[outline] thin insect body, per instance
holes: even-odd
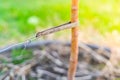
[[[47,29],[37,33],[37,34],[30,38],[25,41],[24,41],[20,43],[15,44],[11,46],[3,48],[4,49],[0,49],[0,53],[2,53],[6,51],[10,51],[9,50],[20,48],[18,47],[22,46],[22,49],[21,54],[22,54],[24,50],[25,50],[27,45],[29,45],[32,41],[36,40],[36,39],[46,35],[60,31],[65,29],[69,29],[74,27],[74,26],[78,24],[78,22],[72,22],[74,23],[68,22],[66,23],[52,28]]]
[[[16,47],[16,49],[20,47],[21,46],[23,46],[23,51],[22,49],[21,53],[25,50],[27,45],[29,44],[34,40],[36,40],[36,37],[34,36],[30,38],[25,41],[15,44],[12,45],[4,48],[2,49],[0,49],[0,53],[4,53],[3,52],[11,50]]]
[[[41,37],[45,35],[46,35],[60,31],[65,29],[69,29],[74,27],[74,26],[78,24],[78,22],[72,22],[74,23],[69,22],[64,24],[51,28],[47,29],[43,31],[39,32],[36,34],[36,38]]]

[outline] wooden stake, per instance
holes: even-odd
[[[76,80],[74,79],[75,75],[78,61],[78,25],[73,28],[72,29],[72,38],[71,49],[70,62],[68,73],[68,80]],[[77,22],[78,20],[78,10],[79,4],[79,0],[72,0],[72,4],[71,17],[71,22]]]

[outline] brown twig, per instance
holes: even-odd
[[[70,60],[70,64],[68,72],[68,80],[74,80],[74,78],[77,66],[78,60],[78,25],[73,28],[72,29],[72,38],[71,51]],[[71,17],[71,22],[78,22],[78,7],[79,1],[77,0],[72,0],[72,4]]]

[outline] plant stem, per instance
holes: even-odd
[[[73,28],[72,29],[72,38],[71,49],[70,62],[68,73],[68,80],[75,80],[74,77],[75,79],[76,68],[77,70],[78,56],[78,25]],[[72,0],[72,4],[71,17],[71,22],[77,22],[78,20],[78,10],[79,4],[79,0]]]

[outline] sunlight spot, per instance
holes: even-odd
[[[38,25],[39,23],[39,18],[36,16],[32,16],[28,19],[28,23],[34,25]]]

